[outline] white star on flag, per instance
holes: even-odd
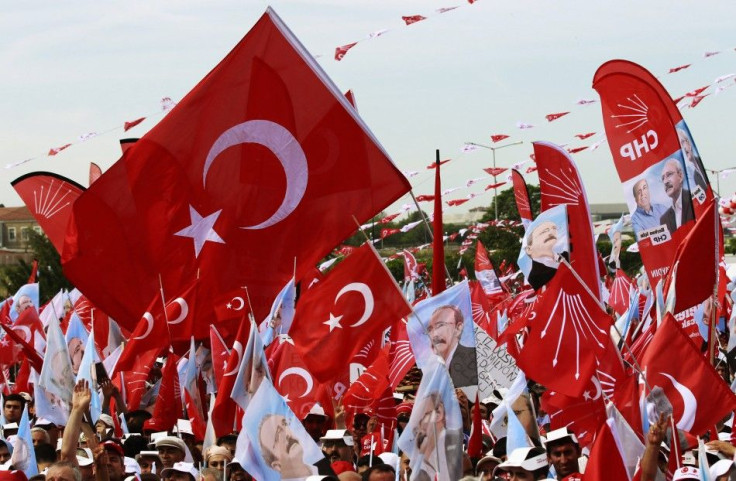
[[[195,258],[197,258],[202,248],[207,241],[225,244],[225,241],[215,232],[213,227],[219,215],[223,211],[221,209],[203,218],[190,204],[190,215],[191,225],[174,234],[183,237],[188,237],[192,238],[194,242]]]
[[[330,315],[330,319],[322,323],[330,327],[330,332],[331,332],[337,327],[342,328],[341,324],[340,326],[340,321],[343,316],[342,315],[338,316],[334,316],[331,312]]]

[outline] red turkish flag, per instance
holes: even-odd
[[[551,122],[570,113],[568,110],[567,112],[564,112],[549,114],[544,117],[550,122]]]
[[[45,172],[33,172],[13,180],[11,184],[28,208],[58,252],[62,252],[68,224],[72,211],[72,206],[79,196],[84,192],[85,188],[73,181],[57,174]]]
[[[686,69],[692,65],[690,64],[687,64],[683,65],[672,68],[669,69],[668,73],[674,73],[684,69]]]
[[[497,188],[507,183],[505,182],[500,182],[498,183],[490,184],[486,186],[484,190],[488,190]]]
[[[673,406],[673,415],[678,428],[698,436],[704,433],[725,416],[736,408],[736,397],[729,387],[700,353],[698,349],[683,332],[677,321],[668,312],[639,361],[645,373],[649,387],[660,386]]]
[[[127,131],[143,122],[146,118],[147,117],[142,117],[132,121],[128,121],[124,122],[124,131],[127,132]]]
[[[490,136],[493,143],[496,143],[505,139],[509,138],[509,136],[504,134],[495,134]]]
[[[596,368],[596,357],[602,357],[609,340],[608,332],[612,323],[611,318],[571,270],[567,263],[562,263],[544,292],[539,295],[533,312],[529,315],[530,331],[523,349],[517,359],[518,365],[529,377],[555,391],[574,397],[580,396],[586,388]]]
[[[216,386],[218,386],[226,371],[227,363],[230,351],[214,325],[210,325],[210,341],[212,362],[214,373],[214,378]]]
[[[596,132],[591,132],[587,133],[581,134],[577,134],[574,136],[580,139],[580,140],[584,140],[594,135],[595,135]]]
[[[163,353],[170,345],[169,331],[161,311],[162,300],[156,295],[146,311],[142,316],[137,326],[131,335],[129,341],[126,345],[115,366],[114,374],[120,372],[133,370],[138,358],[144,355],[155,358]]]
[[[434,200],[434,195],[420,195],[416,197],[417,202],[429,202]]]
[[[338,47],[336,47],[334,57],[336,61],[341,61],[350,49],[354,47],[359,42],[355,42],[348,44]]]
[[[371,245],[366,243],[355,251],[332,270],[326,278],[313,288],[303,293],[297,304],[295,315],[290,332],[299,353],[315,378],[323,382],[329,381],[370,340],[399,319],[407,316],[411,310],[391,275]]]
[[[60,152],[64,150],[72,145],[70,142],[59,147],[53,148],[50,149],[47,155],[50,156],[54,156],[58,154]]]
[[[426,19],[426,17],[419,15],[415,15],[411,16],[402,16],[402,18],[405,22],[407,26],[412,24]]]
[[[382,218],[379,222],[381,224],[386,224],[390,222],[396,218],[400,215],[400,213],[396,213],[394,214],[388,215]]]
[[[411,189],[408,183],[348,101],[270,8],[236,47],[152,129],[136,143],[75,202],[63,256],[64,273],[81,291],[125,327],[131,328],[158,290],[160,274],[165,292],[180,292],[199,271],[199,299],[214,299],[218,295],[246,285],[257,320],[266,315],[277,292],[294,276],[294,258],[299,279],[337,244],[355,231],[355,219],[363,223]],[[215,321],[212,304],[198,301],[195,310],[195,339],[207,338],[209,324]]]
[[[219,437],[234,431],[236,421],[237,405],[231,397],[231,393],[237,376],[244,352],[244,348],[248,341],[251,323],[243,319],[237,332],[235,341],[228,357],[224,374],[218,380],[218,390],[214,405],[210,416],[216,436]]]
[[[157,431],[167,431],[172,429],[180,415],[181,398],[179,380],[177,369],[178,356],[170,352],[162,371],[161,383],[155,405],[154,406],[153,417],[145,422],[145,428]]]
[[[588,146],[579,146],[581,147],[569,148],[566,149],[568,153],[574,154],[585,150],[588,149]]]
[[[463,204],[469,201],[471,199],[466,198],[464,199],[455,199],[447,201],[445,203],[449,206],[458,206]]]
[[[688,234],[678,247],[664,285],[664,296],[667,297],[673,285],[675,290],[675,300],[674,313],[679,313],[702,302],[707,298],[713,295],[717,272],[720,268],[717,263],[720,258],[719,253],[722,249],[723,241],[722,229],[715,201],[711,201]]]
[[[199,283],[196,277],[179,295],[167,301],[166,310],[166,318],[172,342],[179,341],[189,341],[194,332],[195,327],[194,314],[196,310],[196,303]]]
[[[506,168],[492,167],[490,168],[484,168],[483,170],[490,175],[495,177],[501,174],[507,170],[509,170]]]
[[[400,229],[382,229],[380,233],[380,238],[383,239],[394,234],[401,232]]]
[[[624,314],[629,307],[630,298],[629,291],[632,286],[633,288],[633,283],[623,270],[617,268],[616,274],[611,287],[608,301],[608,305],[620,316]]]
[[[311,374],[295,349],[293,340],[287,335],[281,335],[265,350],[275,389],[284,397],[291,410],[296,414],[299,419],[303,419],[315,403],[319,402],[326,411],[332,407],[332,401],[324,397],[325,389]]]

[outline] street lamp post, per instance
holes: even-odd
[[[493,167],[495,170],[496,166],[496,150],[502,149],[511,146],[523,144],[523,140],[515,142],[496,147],[489,146],[472,142],[467,142],[464,144],[468,145],[485,148],[492,151]],[[496,185],[494,186],[494,200],[495,220],[498,221],[497,189]],[[496,179],[494,175],[494,185]]]
[[[716,175],[717,185],[716,192],[719,198],[720,196],[720,174],[723,172],[736,170],[736,167],[728,167],[730,168],[719,169],[721,170],[711,169],[704,169],[708,172]]]

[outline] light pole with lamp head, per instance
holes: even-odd
[[[522,144],[524,142],[522,141],[515,142],[496,147],[489,146],[472,142],[466,142],[465,145],[470,146],[481,147],[492,151],[493,164],[493,168],[496,169],[496,150],[502,149],[508,147]],[[495,219],[497,222],[498,218],[497,191],[497,187],[494,186],[494,197]],[[496,179],[494,175],[494,185]]]

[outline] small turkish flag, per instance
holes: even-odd
[[[581,140],[583,140],[595,135],[596,132],[589,132],[591,133],[577,134],[574,136],[578,138]]]
[[[668,73],[674,73],[684,69],[686,69],[692,65],[690,64],[687,64],[683,65],[672,68],[669,69]]]
[[[447,201],[445,203],[449,206],[458,206],[463,204],[469,201],[471,199],[466,198],[464,199],[455,199]]]
[[[490,136],[493,143],[496,143],[505,139],[509,138],[509,136],[504,134],[495,134]]]
[[[434,195],[420,195],[416,197],[416,200],[419,202],[429,202],[434,200]]]
[[[507,170],[509,170],[507,168],[491,167],[489,168],[484,168],[483,170],[489,174],[495,177],[501,174]]]
[[[530,330],[529,335],[517,360],[519,366],[529,377],[553,390],[574,397],[580,396],[586,388],[596,368],[596,357],[601,357],[608,344],[608,332],[613,321],[586,287],[580,282],[567,263],[563,262],[543,293],[539,295],[533,311],[528,317]]]
[[[304,293],[298,302],[290,333],[302,358],[316,379],[325,382],[333,378],[366,343],[399,319],[408,315],[411,310],[392,276],[378,256],[371,244],[366,243],[335,267],[323,281]]]
[[[570,113],[569,110],[568,112],[564,112],[549,114],[545,116],[546,119],[550,122],[551,122]]]
[[[241,359],[244,353],[244,347],[247,343],[249,335],[251,323],[244,319],[241,323],[234,342],[233,347],[228,356],[224,374],[218,381],[218,390],[211,416],[212,423],[217,437],[231,433],[234,429],[234,424],[236,420],[236,410],[237,406],[235,402],[231,397],[231,393],[237,376],[237,371],[241,363]]]
[[[412,24],[426,19],[426,17],[419,15],[415,15],[411,16],[402,16],[402,18],[405,22],[407,26]]]
[[[336,48],[334,57],[336,61],[341,61],[349,50],[356,45],[357,45],[358,42],[352,42],[354,43],[347,44]]]
[[[132,121],[128,121],[124,122],[124,131],[127,132],[127,131],[143,122],[146,118],[147,117],[142,117]]]
[[[230,351],[221,336],[215,325],[210,325],[210,341],[212,362],[215,382],[218,386],[226,371],[227,363],[229,357]]]
[[[194,318],[198,288],[198,279],[195,278],[180,294],[167,302],[166,309],[166,318],[172,341],[189,341],[194,332],[195,323]]]
[[[678,428],[696,435],[702,434],[736,408],[736,397],[724,381],[700,353],[698,349],[684,333],[675,319],[669,312],[662,321],[640,360],[648,385],[661,387],[673,407],[673,415]]]
[[[169,332],[161,309],[162,301],[158,294],[152,301],[147,310],[142,316],[131,336],[115,366],[113,377],[117,372],[131,371],[136,363],[136,358],[152,352],[154,359],[163,352],[170,346]]]

